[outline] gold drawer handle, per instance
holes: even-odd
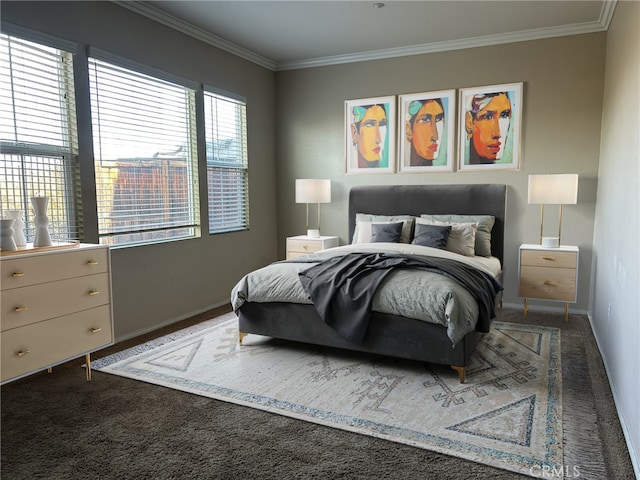
[[[94,290],[90,290],[89,293],[90,296],[95,296],[100,294],[100,291]]]
[[[23,272],[14,272],[12,275],[13,278],[23,277],[26,274]]]
[[[21,350],[15,353],[19,357],[21,357],[31,352],[27,349],[28,350]]]
[[[18,306],[14,308],[14,312],[21,312],[27,310],[27,307],[25,306]]]
[[[552,286],[556,286],[554,285],[556,284],[551,281],[546,280],[542,282],[543,285]]]
[[[87,265],[90,266],[94,266],[98,265],[99,262],[98,261],[90,260],[88,262],[87,260]]]
[[[90,332],[93,333],[97,333],[101,331],[103,329],[100,327],[94,327],[90,329]]]
[[[308,245],[303,245],[304,250],[308,250]]]
[[[555,257],[543,256],[542,259],[544,260],[555,261],[556,259]]]

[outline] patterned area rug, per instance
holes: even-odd
[[[93,369],[325,425],[436,451],[531,476],[539,476],[541,471],[560,471],[563,461],[560,347],[560,329],[493,321],[491,332],[483,337],[467,371],[466,384],[459,384],[457,372],[447,367],[286,342],[255,335],[245,337],[242,347],[238,345],[237,321],[233,314],[228,314],[230,320],[180,332],[93,362]]]

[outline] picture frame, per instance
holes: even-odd
[[[470,171],[507,169],[518,170],[520,159],[520,135],[521,131],[523,82],[459,89],[459,124],[458,133],[459,171]]]
[[[454,170],[456,113],[455,104],[455,89],[399,95],[399,103],[399,172],[450,172]]]
[[[396,96],[381,96],[345,101],[345,130],[346,174],[361,174],[394,173],[395,169],[396,101]]]

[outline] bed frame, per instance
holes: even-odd
[[[362,343],[357,344],[347,341],[323,322],[313,305],[245,302],[238,311],[240,339],[248,332],[287,340],[391,356],[431,363],[448,365],[458,372],[461,384],[465,382],[465,368],[483,333],[476,331],[470,332],[453,347],[444,326],[395,315],[373,312],[367,333]],[[491,237],[492,255],[500,259],[504,267],[504,226],[506,207],[506,186],[495,184],[461,185],[359,186],[351,188],[349,196],[349,240],[353,237],[356,213],[388,215],[453,214],[492,215],[496,218]],[[502,298],[500,294],[496,299],[499,304]]]

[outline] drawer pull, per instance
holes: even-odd
[[[308,245],[303,245],[304,250],[308,250]]]
[[[547,256],[543,256],[542,258],[543,260],[554,261],[557,259],[554,257]]]
[[[12,275],[13,278],[17,278],[22,277],[26,274],[23,272],[14,272]]]
[[[27,310],[27,307],[25,306],[18,306],[14,308],[14,312],[21,312]]]
[[[89,293],[90,296],[95,296],[100,294],[100,291],[94,290],[90,290]]]
[[[93,333],[97,333],[101,331],[103,329],[100,327],[94,327],[90,329],[90,332]]]
[[[551,282],[553,281],[546,280],[541,283],[544,285],[551,286],[555,286],[555,283]]]
[[[90,260],[88,262],[87,260],[87,265],[90,266],[94,266],[98,265],[99,262],[98,261]]]
[[[21,357],[31,352],[27,349],[28,350],[21,350],[15,353],[19,357]]]

